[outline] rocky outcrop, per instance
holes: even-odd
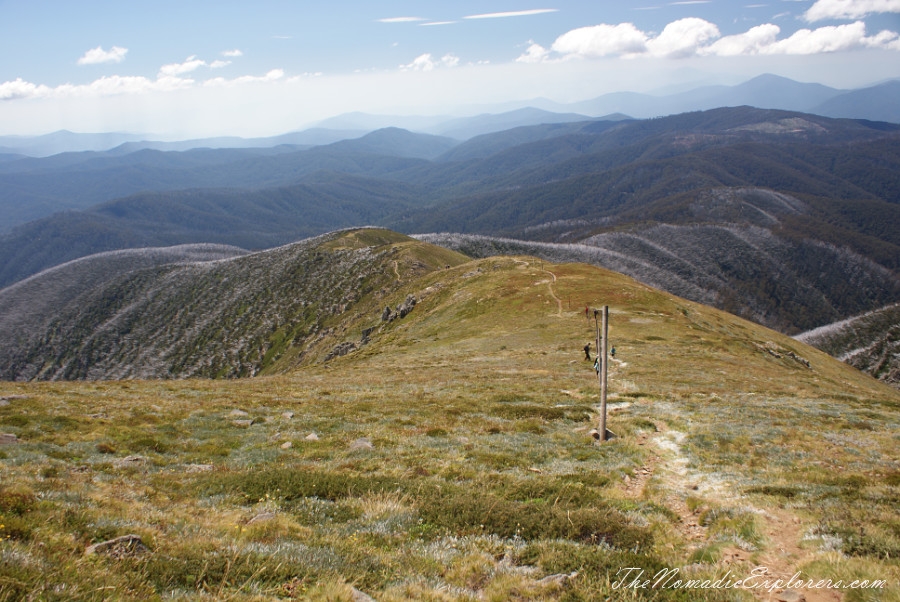
[[[336,346],[332,351],[328,353],[324,359],[325,363],[335,358],[344,356],[357,349],[358,349],[358,344],[353,342],[345,341]]]
[[[404,318],[413,310],[417,302],[415,295],[409,294],[403,302],[397,306],[395,310],[391,311],[390,307],[385,307],[381,318],[383,322],[392,322],[395,320]]]
[[[323,361],[327,362],[331,360],[348,354],[366,345],[370,342],[370,336],[380,327],[370,327],[363,330],[361,334],[361,339],[357,342],[346,341],[339,344],[332,349],[325,357]],[[405,317],[413,310],[417,303],[416,297],[412,294],[408,294],[404,301],[393,310],[387,305],[382,312],[381,317],[382,326]]]
[[[138,556],[151,552],[150,550],[143,542],[139,536],[131,534],[91,545],[85,551],[85,555],[105,554],[117,559]]]

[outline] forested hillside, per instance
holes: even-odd
[[[900,304],[894,304],[889,306],[812,330],[796,336],[798,340],[818,348],[835,357],[896,387],[900,387]]]

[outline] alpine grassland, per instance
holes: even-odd
[[[334,291],[332,298],[354,297],[346,310],[325,314],[315,337],[293,344],[286,337],[253,378],[0,383],[0,600],[483,600],[778,600],[797,593],[807,600],[900,600],[900,392],[796,340],[718,310],[675,297],[621,275],[583,264],[555,264],[524,256],[452,262],[448,251],[405,238],[358,230],[323,242],[316,253],[344,253],[374,245],[389,250],[369,292]],[[596,356],[594,308],[610,307],[608,426],[616,438],[599,443],[589,435],[599,420],[599,380],[582,348]]]

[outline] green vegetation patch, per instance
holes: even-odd
[[[517,537],[527,540],[562,538],[589,543],[602,543],[626,549],[635,549],[651,545],[654,538],[648,529],[634,526],[624,514],[604,500],[596,489],[580,482],[573,483],[572,477],[533,479],[500,476],[459,483],[427,478],[393,479],[389,477],[321,472],[300,468],[275,468],[221,476],[209,476],[199,486],[205,495],[229,494],[239,502],[250,504],[267,499],[275,499],[304,510],[322,503],[309,500],[341,501],[374,494],[395,493],[406,496],[421,520],[419,533],[463,535],[495,535],[501,537]]]

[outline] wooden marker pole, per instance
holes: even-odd
[[[603,441],[607,440],[606,418],[607,410],[607,384],[608,362],[608,322],[609,310],[608,306],[604,306],[602,312],[602,324],[598,323],[598,319],[601,315],[601,311],[596,309],[594,311],[596,334],[596,341],[598,357],[598,376],[601,392],[600,421],[598,429],[592,429],[591,434],[595,440]]]
[[[601,412],[599,430],[601,436],[600,440],[605,442],[607,431],[606,425],[607,411],[607,384],[608,362],[608,327],[609,307],[604,305],[602,316],[602,329],[601,344],[598,348],[601,357],[600,368],[601,406]]]

